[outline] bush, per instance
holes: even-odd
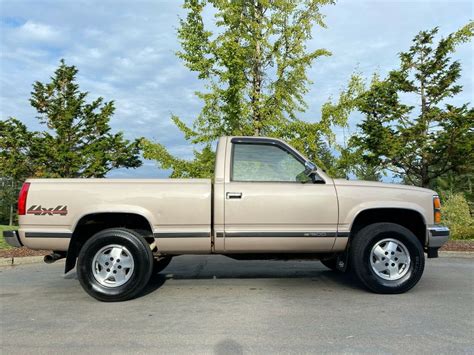
[[[442,205],[442,223],[448,226],[451,231],[451,239],[474,239],[474,218],[471,217],[469,206],[466,199],[462,193],[448,194]]]

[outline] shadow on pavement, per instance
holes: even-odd
[[[201,259],[195,263],[185,262],[180,260],[174,261],[161,273],[152,275],[148,284],[145,289],[137,298],[143,297],[154,292],[160,288],[169,280],[232,280],[257,279],[275,280],[276,285],[281,284],[282,288],[288,280],[293,282],[293,287],[300,285],[302,286],[314,283],[314,288],[323,287],[326,289],[334,287],[334,289],[342,287],[356,291],[368,292],[351,273],[345,273],[323,269],[317,261],[312,262],[282,261],[241,261],[227,260],[222,263],[216,263],[210,262],[206,259]],[[65,275],[66,279],[78,279],[75,270]]]
[[[139,297],[142,297],[155,291],[164,285],[169,280],[207,280],[214,279],[218,280],[257,279],[275,280],[276,284],[281,283],[282,287],[285,286],[285,281],[300,281],[302,285],[308,285],[315,282],[315,288],[319,287],[318,283],[323,284],[326,289],[333,286],[336,288],[342,287],[356,291],[368,292],[351,273],[344,273],[327,270],[312,270],[293,272],[290,270],[283,270],[279,268],[268,267],[268,271],[260,270],[253,270],[249,267],[246,271],[230,268],[223,268],[214,272],[201,270],[197,273],[193,273],[188,270],[173,270],[172,273],[165,270],[161,273],[152,276],[148,285],[145,290]]]

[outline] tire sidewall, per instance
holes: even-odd
[[[78,277],[81,284],[85,291],[95,298],[104,301],[120,301],[132,298],[144,288],[150,278],[153,264],[153,257],[150,249],[142,236],[129,230],[121,229],[110,229],[99,232],[86,242],[79,253],[78,262]],[[104,247],[111,244],[115,244],[123,246],[127,248],[134,260],[134,269],[130,279],[123,285],[116,287],[108,287],[100,284],[93,275],[93,261],[94,257],[99,250]]]
[[[358,255],[354,255],[355,258],[360,258],[361,263],[356,262],[356,271],[360,279],[371,289],[376,292],[389,293],[399,293],[407,291],[415,285],[421,277],[424,269],[424,253],[420,242],[412,232],[401,226],[386,223],[372,226],[360,231],[363,241],[360,246]],[[382,278],[376,274],[371,265],[371,252],[373,247],[380,241],[389,238],[394,239],[404,244],[408,251],[411,260],[409,269],[403,277],[397,280],[387,280]]]

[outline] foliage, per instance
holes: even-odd
[[[4,225],[0,225],[0,250],[5,249],[11,249],[12,247],[8,244],[6,242],[4,238],[3,237],[3,231],[11,230],[16,229],[16,227]]]
[[[466,199],[470,210],[474,212],[474,167],[472,164],[465,173],[461,174],[450,172],[441,177],[440,177],[435,180],[433,188],[440,194],[443,200],[449,196],[458,193],[462,193]]]
[[[442,222],[450,228],[451,235],[453,239],[474,239],[474,219],[470,212],[469,206],[463,194],[461,193],[455,193],[453,194],[448,194],[442,205]]]
[[[331,161],[332,167],[330,170],[330,174],[335,177],[348,177],[353,174],[358,180],[365,180],[380,181],[382,177],[382,169],[375,165],[364,159],[362,149],[356,149],[352,146],[348,146],[345,136],[343,145],[335,144],[335,148],[340,153],[337,158],[332,156]],[[331,98],[322,106],[322,118],[338,125],[349,131],[347,123],[352,112],[357,110],[360,98],[367,90],[366,84],[360,73],[354,73],[351,77],[345,90],[341,91],[338,100],[334,102]],[[378,80],[378,76],[374,75],[372,80]]]
[[[0,121],[0,177],[8,177],[15,180],[20,180],[35,174],[34,157],[38,156],[39,143],[38,138],[34,132],[29,132],[26,126],[17,119],[11,118],[5,121]]]
[[[0,224],[5,224],[12,225],[17,223],[16,208],[16,201],[20,188],[20,184],[15,180],[11,178],[0,178]]]
[[[456,83],[460,76],[461,68],[459,61],[453,61],[449,56],[458,44],[468,41],[473,35],[474,24],[470,23],[458,31],[442,39],[437,44],[433,42],[438,29],[420,32],[414,39],[409,51],[400,54],[401,63],[399,69],[391,71],[385,80],[372,80],[369,90],[359,97],[357,105],[359,111],[366,116],[359,126],[362,132],[352,138],[351,143],[365,153],[364,160],[371,165],[391,170],[412,184],[431,188],[435,179],[451,171],[458,173],[465,171],[469,162],[474,161],[474,109],[465,104],[459,107],[450,104],[446,101],[460,92],[462,88]],[[402,103],[402,98],[410,93],[419,99],[419,111],[412,105]]]
[[[136,167],[140,166],[138,141],[130,142],[124,139],[122,133],[111,134],[109,122],[114,112],[114,104],[99,98],[90,103],[86,102],[87,92],[81,92],[76,81],[77,69],[73,66],[67,66],[62,60],[50,83],[34,82],[30,103],[37,110],[40,123],[47,126],[47,130],[39,132],[29,131],[22,122],[15,118],[0,121],[0,178],[3,185],[0,197],[2,204],[0,215],[2,223],[12,222],[14,207],[19,187],[27,177],[102,177],[112,169],[122,167]]]
[[[206,145],[204,149],[200,152],[194,149],[194,160],[187,160],[174,157],[159,143],[153,143],[143,138],[141,145],[144,151],[144,158],[153,159],[159,157],[160,167],[164,169],[172,169],[171,178],[187,178],[191,177],[198,178],[208,178],[212,177],[214,167],[215,153],[210,145]]]
[[[29,132],[24,124],[14,118],[0,122],[0,167],[3,175],[20,181],[28,177],[102,177],[112,169],[122,167],[140,167],[138,140],[131,143],[123,138],[123,133],[112,134],[109,123],[114,111],[114,102],[106,102],[100,97],[90,103],[86,103],[87,92],[80,92],[76,81],[77,69],[73,66],[67,66],[62,60],[50,83],[34,82],[30,103],[38,111],[38,119],[49,129],[41,132]]]
[[[167,152],[165,146],[143,140],[144,157],[157,160],[161,167],[173,169],[172,176],[208,177],[212,175],[214,158],[210,146],[219,136],[234,135],[262,135],[280,137],[294,144],[318,163],[323,163],[320,154],[325,148],[318,144],[332,134],[330,115],[315,124],[298,120],[297,113],[306,110],[305,98],[310,82],[306,72],[318,57],[331,55],[326,49],[307,50],[306,43],[311,37],[313,25],[324,27],[323,16],[320,12],[320,6],[332,4],[333,0],[291,0],[259,1],[185,0],[184,7],[187,11],[187,18],[181,19],[178,34],[182,49],[178,54],[188,68],[197,73],[199,79],[206,81],[206,91],[195,93],[203,102],[203,108],[190,128],[179,118],[173,115],[172,120],[190,142],[204,148],[201,152],[194,151],[194,160],[188,161],[176,158]],[[215,12],[216,31],[208,30],[212,25],[205,23],[203,12],[207,6]]]

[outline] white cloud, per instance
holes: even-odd
[[[60,33],[52,27],[48,25],[32,21],[28,21],[18,28],[17,33],[18,36],[28,40],[33,41],[52,42],[57,41],[60,36]]]
[[[91,100],[99,96],[116,102],[116,112],[111,123],[114,130],[123,130],[128,138],[143,136],[159,140],[181,157],[190,157],[193,149],[184,140],[182,135],[170,120],[171,113],[179,115],[185,122],[191,122],[198,114],[202,103],[193,93],[203,88],[203,83],[197,80],[195,73],[191,73],[174,54],[180,48],[176,36],[179,15],[183,15],[182,2],[174,0],[162,1],[145,0],[137,1],[98,1],[24,0],[20,1],[4,0],[2,4],[2,12],[0,52],[0,97],[1,119],[15,115],[33,129],[40,129],[35,112],[28,104],[33,81],[47,81],[62,58],[79,69],[78,80],[82,90],[89,91]],[[397,65],[397,53],[407,48],[417,31],[439,25],[443,34],[453,32],[471,18],[472,6],[469,1],[453,4],[449,0],[433,2],[417,1],[392,1],[388,2],[341,0],[337,5],[323,8],[329,29],[315,29],[313,40],[308,44],[309,49],[326,48],[334,52],[332,57],[319,59],[308,73],[315,83],[307,95],[308,111],[301,116],[312,121],[319,119],[321,104],[330,96],[336,97],[356,67],[366,76],[377,70],[383,73]],[[472,96],[472,83],[468,74],[473,72],[472,46],[464,45],[456,54],[463,66],[464,74],[461,82],[465,92],[457,99],[461,102],[469,101]],[[138,170],[119,170],[113,176],[163,176],[150,161]],[[208,17],[212,17],[212,11],[206,11]]]

